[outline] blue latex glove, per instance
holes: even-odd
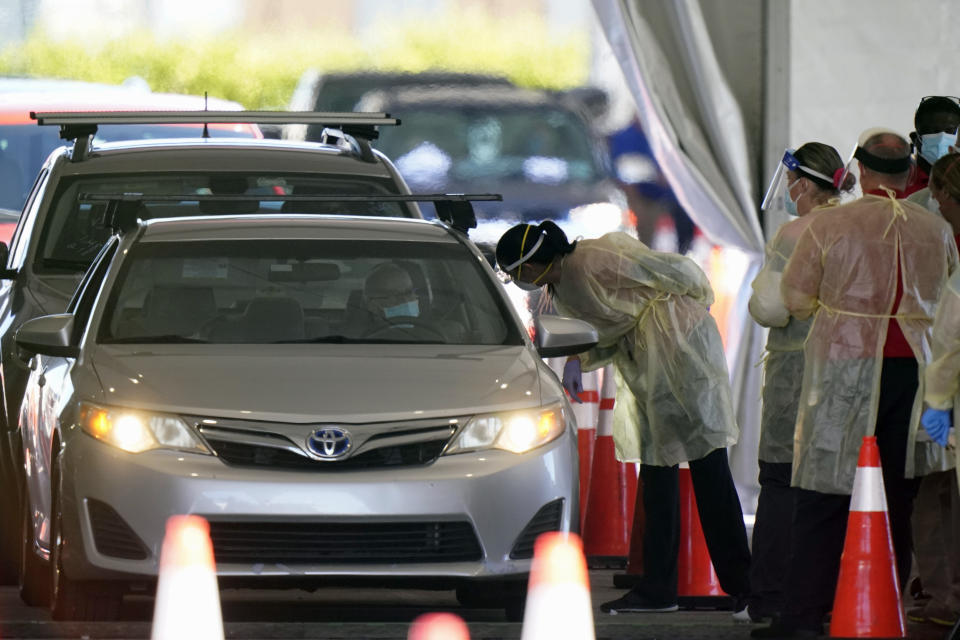
[[[946,446],[948,441],[948,433],[952,425],[952,410],[943,410],[931,408],[927,408],[922,415],[921,422],[924,428],[933,440],[942,446]]]
[[[581,366],[578,358],[568,359],[564,366],[562,381],[563,387],[576,402],[582,403],[578,395],[583,392]]]

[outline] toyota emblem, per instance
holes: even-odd
[[[323,427],[316,430],[308,436],[306,444],[309,451],[320,459],[330,460],[340,458],[349,450],[351,443],[349,432],[339,427]]]

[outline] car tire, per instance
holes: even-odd
[[[42,560],[34,551],[35,543],[34,533],[30,515],[30,504],[25,491],[21,498],[21,533],[22,539],[18,581],[21,600],[29,606],[47,606],[50,602],[50,572],[49,563]]]
[[[19,525],[20,521],[16,501],[13,496],[4,495],[0,497],[0,585],[12,585],[17,584],[19,569],[18,565],[20,544],[19,539]],[[2,486],[10,487],[5,481]]]
[[[0,446],[0,467],[0,486],[5,490],[0,490],[0,585],[16,585],[18,580],[20,551],[20,520],[18,498],[18,492],[10,489],[17,486],[15,477],[6,460],[6,447]],[[0,429],[0,438],[5,438],[6,434]]]
[[[123,586],[118,583],[90,581],[79,581],[70,578],[64,570],[62,561],[64,545],[77,543],[66,539],[63,530],[63,521],[61,505],[58,467],[55,465],[53,470],[51,511],[52,515],[50,568],[50,606],[52,619],[60,621],[74,620],[83,621],[111,621],[117,619],[122,604]]]

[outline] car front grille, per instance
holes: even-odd
[[[542,533],[561,530],[564,499],[561,498],[548,503],[537,512],[521,533],[510,552],[510,559],[528,559],[533,557],[535,539]]]
[[[218,422],[215,427],[201,423],[197,425],[206,443],[224,463],[234,466],[320,472],[355,471],[359,470],[423,466],[433,463],[441,454],[456,429],[449,421],[407,421],[409,422],[344,425],[350,431],[351,445],[346,454],[332,459],[320,459],[306,450],[305,443],[318,425],[289,425],[268,423]]]
[[[145,545],[118,513],[108,505],[95,499],[87,499],[87,505],[94,541],[98,552],[104,555],[123,559],[138,560],[146,559],[149,554]]]
[[[444,448],[447,440],[441,440],[398,446],[379,448],[353,457],[331,462],[317,460],[280,448],[227,441],[207,438],[207,442],[224,462],[237,466],[251,466],[298,470],[323,471],[343,471],[386,467],[424,465],[432,463]]]
[[[482,549],[470,522],[376,522],[372,523],[316,522],[230,522],[210,520],[210,532],[217,563],[295,564],[399,564],[476,561],[482,558]]]

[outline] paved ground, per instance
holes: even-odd
[[[221,597],[227,638],[247,640],[301,638],[358,640],[366,638],[405,638],[410,621],[421,613],[429,611],[453,611],[467,620],[473,639],[520,638],[521,624],[507,622],[500,610],[460,608],[452,594],[444,592],[343,589],[310,594],[298,591],[225,591]],[[727,639],[746,640],[752,625],[734,624],[728,611],[683,611],[665,614],[634,614],[614,616],[598,612],[599,603],[620,595],[622,590],[613,587],[613,570],[595,570],[590,572],[597,639],[664,640]],[[0,638],[7,640],[26,638],[89,638],[130,639],[149,638],[153,600],[133,598],[125,603],[122,621],[111,623],[53,623],[44,609],[27,607],[20,602],[15,588],[4,587],[0,589]],[[916,625],[909,628],[911,640],[944,640],[948,630]]]

